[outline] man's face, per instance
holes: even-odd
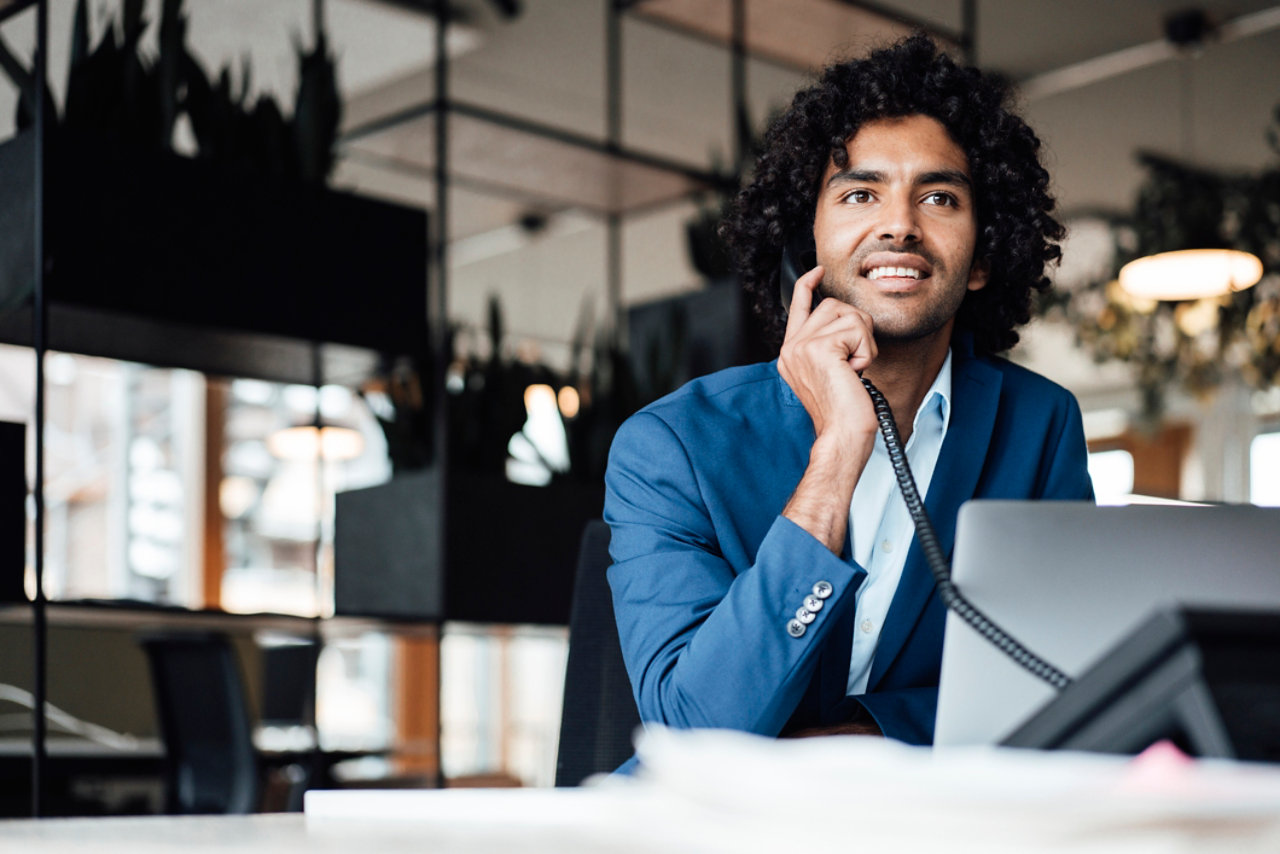
[[[877,341],[912,341],[941,334],[949,338],[955,315],[967,291],[981,289],[986,283],[985,267],[973,263],[977,229],[973,195],[966,155],[937,120],[921,115],[868,121],[847,143],[848,163],[843,169],[829,162],[819,189],[814,225],[817,262],[826,268],[821,294],[839,299],[871,314]]]

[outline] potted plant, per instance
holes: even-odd
[[[313,47],[297,46],[299,82],[288,119],[271,97],[249,98],[248,68],[235,86],[228,68],[211,78],[188,50],[182,0],[165,0],[157,26],[160,42],[153,58],[138,46],[147,27],[142,0],[123,0],[119,17],[94,45],[89,44],[86,0],[77,0],[65,103],[60,114],[49,104],[50,126],[44,142],[44,266],[52,348],[219,373],[300,382],[330,381],[313,370],[309,349],[332,342],[392,354],[411,352],[426,338],[426,213],[327,189],[340,111],[333,60],[319,17]],[[0,340],[29,343],[31,319],[14,310],[29,307],[35,268],[33,77],[0,41],[0,68],[19,89],[19,134],[0,148]],[[174,152],[174,128],[179,115],[188,117],[196,145],[191,157]],[[224,334],[231,331],[274,336],[260,351]],[[376,290],[378,299],[351,300],[354,287]]]

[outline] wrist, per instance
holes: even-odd
[[[877,429],[872,426],[866,429],[857,428],[827,429],[818,434],[810,450],[808,470],[821,470],[834,480],[842,484],[847,483],[850,494],[872,452]]]
[[[870,442],[856,437],[838,437],[828,433],[818,438],[811,449],[809,465],[783,511],[783,515],[804,529],[838,555],[842,553],[847,532],[849,509],[853,493],[871,450]]]

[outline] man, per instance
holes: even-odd
[[[878,386],[889,403],[943,549],[951,551],[958,507],[969,498],[1088,499],[1092,497],[1079,406],[1065,389],[993,355],[1017,342],[1016,325],[1027,322],[1032,291],[1048,287],[1044,266],[1058,259],[1061,235],[1034,133],[1005,107],[1006,91],[996,80],[955,64],[920,35],[866,58],[833,66],[770,127],[755,175],[723,228],[756,306],[783,344],[777,362],[727,370],[698,380],[634,415],[615,436],[606,481],[605,517],[612,529],[610,581],[623,651],[642,720],[680,727],[724,727],[771,735],[868,731],[923,745],[932,741],[945,614],[897,488],[861,374]],[[779,266],[785,248],[809,242],[818,265],[799,277],[787,312],[779,295]]]

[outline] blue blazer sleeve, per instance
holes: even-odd
[[[702,496],[698,471],[678,436],[660,416],[644,410],[625,423],[614,439],[606,481],[605,519],[612,527],[610,582],[622,649],[642,720],[678,727],[723,727],[770,735],[778,735],[811,681],[823,643],[840,616],[854,608],[856,590],[866,572],[838,558],[799,526],[777,515],[749,565],[736,566],[725,557],[707,500]],[[831,584],[831,593],[801,636],[794,636],[787,626],[819,580]]]

